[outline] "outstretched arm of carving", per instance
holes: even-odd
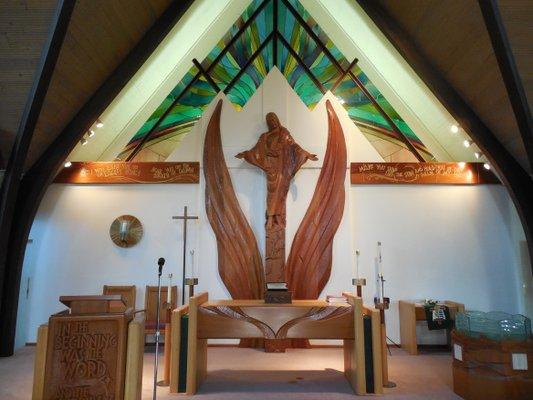
[[[254,234],[241,209],[236,196],[222,150],[220,127],[220,120],[222,105],[222,99],[217,105],[208,125],[204,145],[203,166],[206,185],[205,195],[206,212],[217,241],[219,273],[223,282],[234,299],[258,299],[262,297],[264,289],[264,281],[262,261]]]

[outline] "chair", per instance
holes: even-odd
[[[104,285],[103,290],[103,295],[115,295],[119,294],[122,295],[124,302],[126,306],[119,303],[115,304],[111,303],[110,308],[110,312],[119,312],[131,307],[135,310],[136,296],[136,285],[128,286],[120,286]]]
[[[145,295],[145,334],[154,334],[156,331],[157,320],[156,322],[158,286],[146,286]],[[160,325],[160,331],[164,332],[166,322],[170,323],[170,315],[172,310],[176,308],[177,302],[177,286],[171,286],[171,307],[167,308],[167,300],[168,286],[162,286],[161,291]]]

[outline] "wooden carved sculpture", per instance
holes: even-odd
[[[290,182],[296,173],[307,160],[317,160],[317,156],[302,149],[294,140],[287,129],[282,126],[276,114],[271,112],[265,116],[269,131],[261,135],[256,145],[250,150],[239,153],[236,157],[241,158],[265,171],[267,178],[267,201],[265,229],[266,233],[265,272],[266,282],[286,282],[285,271],[286,198],[289,190]]]
[[[222,99],[217,105],[209,123],[206,134],[204,146],[203,165],[206,184],[205,195],[206,213],[217,239],[218,261],[219,274],[224,284],[234,299],[258,299],[262,298],[265,286],[262,260],[254,234],[239,205],[225,161],[222,149],[220,129],[220,121],[222,105]]]
[[[322,168],[311,203],[294,238],[287,264],[285,255],[286,199],[290,183],[295,174],[308,159],[317,160],[316,156],[302,149],[293,139],[287,129],[282,126],[274,112],[267,115],[268,132],[262,134],[254,148],[236,155],[267,172],[266,249],[266,281],[271,282],[287,282],[295,299],[317,299],[330,276],[332,261],[332,243],[344,211],[346,164],[347,160],[346,147],[341,126],[331,104],[328,100],[326,104],[329,125],[327,148]],[[219,270],[220,276],[234,299],[262,299],[265,284],[262,261],[254,235],[239,206],[223,155],[220,132],[220,120],[222,101],[219,101],[208,125],[204,147],[204,171],[206,182],[206,208],[208,217],[217,239]],[[307,347],[307,341],[293,340],[292,347]]]
[[[329,100],[326,104],[329,125],[327,147],[322,167],[312,200],[294,238],[286,267],[286,275],[288,286],[293,292],[293,297],[297,299],[317,299],[330,277],[332,262],[332,249],[333,239],[342,218],[345,200],[345,181],[347,161],[347,152],[343,132],[338,118]]]

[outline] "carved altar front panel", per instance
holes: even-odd
[[[200,305],[198,315],[198,338],[250,338],[283,339],[303,338],[310,339],[354,339],[354,318],[353,307],[348,304],[330,304],[324,301],[315,300],[307,301],[295,301],[291,304],[278,305],[269,305],[260,300],[256,301],[251,300],[247,301],[228,301],[208,302]]]

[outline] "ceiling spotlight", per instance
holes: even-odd
[[[71,167],[72,164],[71,161],[67,161],[64,163],[64,167],[67,168]]]
[[[464,169],[464,168],[466,164],[465,162],[458,162],[458,165],[460,169]]]
[[[89,141],[85,138],[82,138],[80,141],[81,145],[86,145],[88,142]]]
[[[474,155],[476,159],[477,159],[481,158],[482,154],[479,152],[474,152]]]
[[[464,148],[465,147],[467,148],[471,146],[472,142],[472,141],[467,139],[463,141]]]
[[[345,100],[343,98],[339,97],[338,98],[338,99],[341,105],[344,105],[345,104]]]
[[[96,122],[96,128],[102,128],[104,125],[101,120],[98,119]]]
[[[90,138],[94,136],[95,135],[95,131],[92,129],[90,129],[88,133],[88,137]]]
[[[458,133],[459,129],[459,126],[455,124],[452,124],[450,128],[451,132],[454,133]]]
[[[488,163],[484,163],[484,165],[483,165],[486,170],[490,170],[491,168],[490,164]]]

